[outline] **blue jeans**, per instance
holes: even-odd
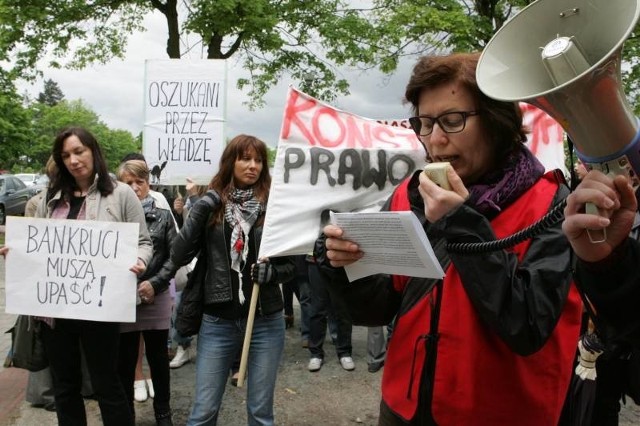
[[[236,355],[242,347],[247,320],[227,320],[204,314],[197,341],[196,374],[196,390],[195,401],[187,425],[191,426],[202,425],[216,425],[217,419],[230,370]],[[284,346],[285,328],[283,312],[280,311],[266,316],[256,315],[254,322],[247,367],[247,413],[248,425],[274,425],[273,404],[276,378]]]

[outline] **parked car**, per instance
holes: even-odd
[[[0,176],[0,225],[5,225],[7,215],[16,215],[23,216],[25,211],[25,207],[28,200],[30,198],[38,192],[38,189],[27,187],[24,182],[15,176],[5,174]]]
[[[30,173],[21,173],[13,175],[18,178],[24,182],[26,186],[33,186],[36,182],[39,176],[38,174]]]
[[[45,174],[41,174],[43,175],[39,175],[33,186],[34,190],[37,190],[38,192],[43,189],[47,188],[49,184],[49,177]]]

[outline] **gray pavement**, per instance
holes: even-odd
[[[337,360],[333,346],[329,343],[325,344],[326,361],[319,373],[307,372],[308,352],[301,347],[299,333],[296,328],[287,330],[284,356],[280,368],[275,398],[276,424],[295,426],[324,424],[337,426],[359,424],[376,426],[378,409],[381,372],[373,374],[366,372],[366,328],[354,326],[353,339],[353,354],[357,369],[352,372],[343,371]],[[28,373],[24,370],[13,368],[5,368],[0,365],[0,426],[16,426],[47,425],[56,423],[55,414],[40,408],[31,407],[24,399]],[[193,398],[195,371],[194,363],[191,362],[178,369],[171,370],[172,405],[175,425],[185,425]],[[246,389],[227,386],[218,424],[225,426],[246,425],[245,401]],[[10,346],[10,335],[2,333],[12,327],[16,316],[5,313],[5,280],[4,259],[0,258],[0,342],[0,359],[4,360]],[[136,403],[137,425],[150,426],[155,424],[151,399],[143,403]],[[640,425],[640,408],[631,402],[622,409],[620,426]],[[96,401],[86,400],[88,426],[101,425],[99,410]],[[296,327],[300,316],[296,305]]]

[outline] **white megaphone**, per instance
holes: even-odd
[[[639,123],[628,103],[621,83],[621,58],[622,44],[633,30],[640,15],[640,0],[538,0],[525,8],[496,32],[480,56],[476,74],[479,87],[487,96],[498,100],[527,102],[541,109],[559,122],[574,143],[579,158],[591,168],[600,170],[607,174],[625,174],[631,177],[635,186],[639,183],[640,165]]]

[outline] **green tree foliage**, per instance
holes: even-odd
[[[80,69],[91,63],[103,63],[115,57],[123,57],[127,37],[134,31],[143,30],[140,24],[146,12],[150,10],[146,1],[94,0],[90,1],[76,0],[42,1],[26,0],[1,0],[0,8],[0,59],[9,61],[13,66],[12,71],[16,77],[33,78],[40,74],[38,66],[42,58],[49,56],[48,66],[57,67],[63,66],[60,60],[66,59],[65,65],[71,68]]]
[[[166,18],[167,32],[157,36],[167,38],[167,55],[171,58],[180,58],[193,49],[200,49],[208,59],[239,58],[250,77],[237,79],[239,89],[248,89],[250,107],[262,107],[264,94],[287,74],[306,92],[329,102],[349,92],[348,84],[337,67],[377,68],[386,73],[395,72],[402,57],[412,57],[435,51],[466,51],[482,49],[499,27],[534,0],[184,0],[60,0],[49,2],[28,0],[1,0],[0,5],[0,58],[13,64],[12,73],[24,77],[37,76],[39,61],[48,56],[48,66],[80,68],[95,62],[102,63],[124,55],[128,35],[143,29],[142,20],[149,11],[159,12]],[[625,72],[633,100],[638,96],[635,44],[624,55],[629,66]],[[196,39],[196,44],[187,44],[183,41]]]
[[[242,58],[250,77],[237,80],[239,88],[248,87],[251,106],[260,106],[265,93],[287,73],[300,83],[302,89],[326,100],[333,100],[339,95],[348,93],[348,85],[333,66],[362,61],[360,43],[370,31],[371,24],[361,10],[349,7],[349,1],[341,0],[120,0],[94,0],[90,2],[79,0],[59,0],[52,2],[16,0],[1,0],[0,5],[0,58],[13,64],[12,73],[23,78],[31,78],[38,75],[38,67],[46,57],[48,66],[80,68],[94,62],[104,63],[115,57],[123,57],[128,36],[135,31],[143,30],[140,23],[146,12],[154,10],[163,14],[167,22],[167,53],[170,58],[180,58],[190,49],[198,47],[184,45],[180,39],[197,38],[208,59],[227,59],[233,56]]]
[[[28,155],[37,164],[44,166],[51,153],[52,145],[55,138],[59,131],[68,126],[78,126],[86,128],[94,134],[100,144],[110,169],[115,170],[120,160],[125,154],[138,150],[136,140],[130,132],[122,130],[111,130],[100,120],[97,114],[84,104],[82,100],[66,101],[64,100],[53,106],[49,106],[39,103],[32,105],[30,109],[33,119],[33,132],[35,136],[29,150]]]
[[[29,115],[22,105],[20,96],[17,94],[16,89],[12,82],[8,79],[5,73],[0,68],[0,169],[4,169],[9,170],[13,168],[20,156],[24,154],[24,147],[29,145],[31,140],[30,121]]]
[[[623,77],[625,85],[625,92],[632,105],[636,116],[640,116],[640,32],[637,27],[626,41],[623,48],[623,59],[624,63],[623,68]]]
[[[44,90],[38,94],[37,102],[50,106],[54,106],[64,99],[64,95],[62,91],[57,83],[51,79],[44,80]]]
[[[58,0],[49,2],[29,0],[0,0],[0,60],[12,64],[10,75],[28,78],[36,76],[45,57],[48,66],[78,68],[123,57],[129,35],[142,30],[142,20],[148,12],[160,12],[166,19],[167,31],[157,35],[167,39],[167,57],[179,58],[195,49],[205,52],[204,57],[211,59],[238,58],[250,77],[237,79],[239,89],[248,89],[250,107],[262,107],[264,94],[287,74],[307,93],[329,102],[349,93],[349,85],[339,72],[339,67],[353,67],[365,70],[375,68],[387,73],[395,72],[401,59],[439,51],[481,50],[499,27],[534,0],[207,0]],[[626,43],[624,72],[627,92],[634,105],[639,94],[638,46],[635,35]],[[197,40],[188,45],[184,40]]]

